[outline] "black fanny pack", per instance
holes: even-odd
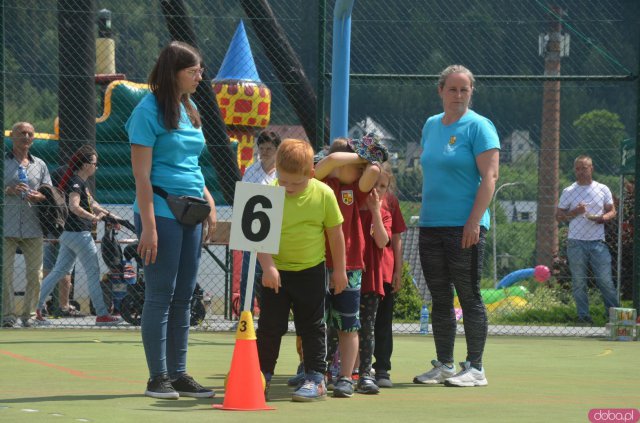
[[[196,225],[202,223],[209,215],[211,211],[211,208],[207,200],[202,198],[191,196],[177,196],[168,194],[164,189],[154,186],[153,187],[153,192],[165,199],[171,211],[179,223],[186,225]]]

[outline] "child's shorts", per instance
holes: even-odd
[[[360,297],[362,270],[352,270],[346,272],[348,281],[347,286],[340,294],[335,295],[331,292],[327,292],[325,316],[325,319],[328,326],[344,332],[357,332],[360,328],[359,310],[360,308]],[[331,270],[328,274],[332,273]]]

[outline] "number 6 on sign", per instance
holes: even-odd
[[[278,254],[281,231],[285,191],[282,187],[249,183],[237,182],[236,186],[231,226],[229,248],[239,250],[272,254]]]
[[[277,254],[279,250],[279,244],[282,224],[285,189],[281,187],[249,183],[237,182],[236,186],[230,234],[230,248],[234,250],[251,251],[249,263],[248,281],[254,281],[256,257],[257,252],[272,254]],[[253,296],[253,283],[247,283],[243,311],[250,310],[250,306]]]

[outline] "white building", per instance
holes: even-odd
[[[523,201],[499,200],[498,202],[499,207],[503,210],[509,223],[516,222],[535,222],[537,218],[537,201]]]
[[[501,140],[501,147],[500,158],[503,163],[516,163],[521,160],[524,159],[530,160],[532,155],[537,164],[537,147],[530,138],[529,131],[523,130],[514,130],[509,136]]]

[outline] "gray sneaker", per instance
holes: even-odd
[[[329,391],[333,391],[335,386],[336,380],[333,376],[331,372],[327,372],[326,378],[326,382],[327,390]]]
[[[23,318],[21,319],[23,328],[24,327],[27,328],[35,326],[37,323],[35,319],[30,317],[28,318]]]
[[[17,320],[12,318],[7,318],[2,320],[2,327],[5,328],[13,328],[17,326]]]
[[[375,377],[376,379],[376,385],[380,388],[392,388],[393,384],[388,373],[376,373]]]
[[[342,398],[348,398],[352,397],[354,392],[353,385],[351,378],[343,376],[341,376],[337,381],[334,386],[333,393],[333,397]]]
[[[456,375],[455,367],[454,365],[450,368],[444,364],[436,360],[432,360],[431,363],[433,367],[432,369],[418,376],[414,377],[413,382],[416,384],[440,384],[444,383],[446,379],[452,377]]]
[[[454,387],[464,387],[487,386],[488,382],[485,376],[484,369],[478,370],[472,367],[469,362],[462,362],[460,363],[462,370],[454,376],[446,379],[444,383],[445,386]]]

